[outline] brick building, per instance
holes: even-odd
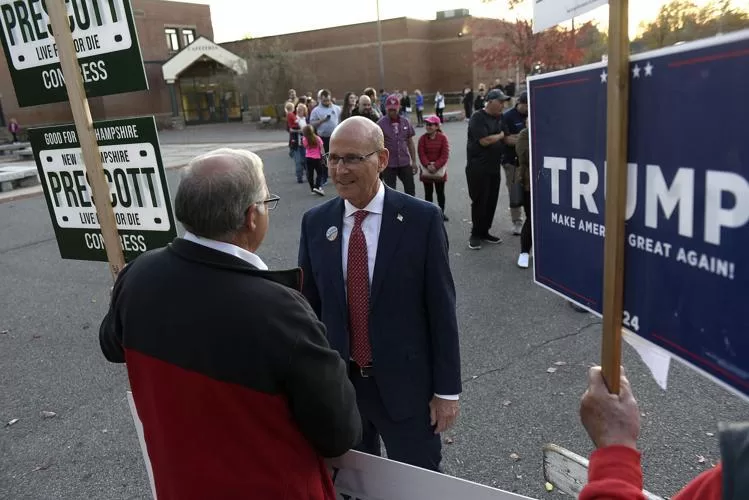
[[[253,44],[279,43],[314,73],[314,87],[329,87],[340,98],[348,89],[357,92],[368,86],[380,87],[377,33],[377,23],[373,22],[256,39],[214,44],[210,6],[158,0],[131,0],[149,87],[146,91],[88,99],[94,119],[109,119],[117,117],[154,114],[161,125],[240,120],[249,100],[239,92],[235,75],[247,70],[242,57]],[[385,68],[385,89],[421,89],[424,93],[459,92],[466,86],[476,87],[479,82],[491,83],[496,75],[505,78],[510,74],[487,74],[474,64],[474,50],[487,39],[475,40],[471,33],[471,18],[466,10],[439,12],[437,20],[426,21],[403,18],[381,21]],[[3,126],[8,118],[15,116],[23,126],[54,123],[72,122],[68,103],[18,108],[7,63],[0,65],[0,114]],[[313,91],[315,88],[299,88],[298,91]]]

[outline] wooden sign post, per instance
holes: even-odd
[[[113,210],[110,199],[110,189],[105,177],[91,115],[84,87],[80,68],[69,23],[65,0],[46,0],[47,10],[54,33],[65,83],[83,156],[89,183],[93,194],[92,198],[96,207],[97,215],[112,275],[115,279],[125,263]]]
[[[619,394],[622,338],[626,202],[627,194],[627,148],[629,85],[629,67],[628,0],[610,0],[610,5],[607,96],[607,155],[604,262],[602,353],[601,366],[609,391],[614,394]]]

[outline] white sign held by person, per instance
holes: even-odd
[[[534,0],[533,27],[534,34],[578,16],[600,6],[608,4],[608,0]]]

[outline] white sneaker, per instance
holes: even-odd
[[[515,222],[513,228],[513,235],[521,235],[522,233],[523,222]]]
[[[521,268],[525,269],[529,268],[529,260],[530,256],[529,253],[521,253],[518,258],[517,265]]]
[[[313,192],[321,196],[324,196],[325,194],[324,190],[320,187],[321,188],[317,188],[313,189]]]

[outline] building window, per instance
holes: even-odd
[[[192,43],[195,39],[195,30],[193,29],[182,29],[183,45],[184,46],[186,46]]]
[[[166,41],[170,51],[176,52],[180,50],[179,39],[177,29],[173,28],[165,28]]]

